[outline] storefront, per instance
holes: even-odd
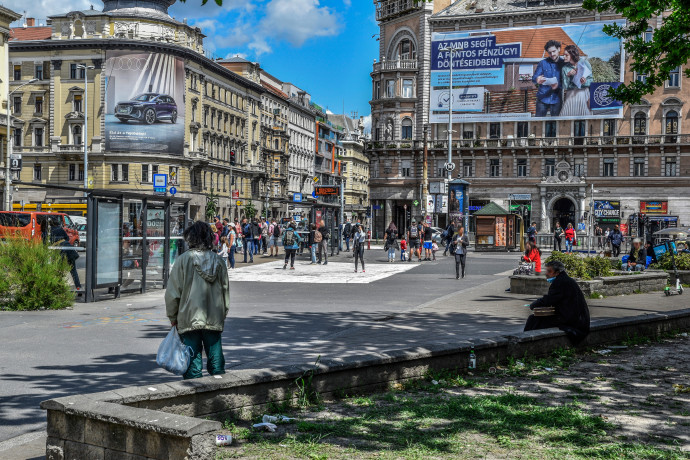
[[[468,215],[469,213],[469,227],[468,231],[471,233],[476,233],[476,221],[474,217],[474,214],[479,211],[491,201],[487,199],[470,199],[469,202]]]
[[[508,251],[516,249],[515,233],[516,229],[516,216],[493,202],[490,202],[479,210],[474,212],[474,218],[476,226],[475,246],[477,251],[484,251],[488,252],[497,251]]]

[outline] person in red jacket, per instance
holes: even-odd
[[[572,250],[576,235],[575,231],[573,227],[572,223],[568,223],[567,227],[564,232],[565,233],[566,247],[566,252],[568,253],[572,253]]]
[[[540,276],[542,267],[541,258],[541,251],[535,242],[529,242],[526,249],[525,253],[522,257],[523,261],[533,263],[535,264],[535,274]]]

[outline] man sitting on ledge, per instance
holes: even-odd
[[[567,275],[563,263],[559,261],[550,261],[545,264],[547,281],[551,284],[547,295],[533,302],[529,308],[536,312],[528,317],[524,330],[527,331],[551,328],[558,328],[565,332],[576,343],[581,341],[588,335],[590,328],[590,317],[588,308],[585,298],[576,281]],[[548,311],[549,307],[553,308],[552,312]]]

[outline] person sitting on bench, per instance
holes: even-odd
[[[546,277],[550,284],[548,293],[543,297],[533,302],[530,306],[531,310],[553,307],[553,314],[546,316],[535,314],[530,315],[525,325],[524,331],[552,328],[558,328],[565,332],[576,343],[581,341],[588,335],[590,328],[590,315],[586,300],[581,290],[575,280],[568,276],[562,262],[554,260],[546,263]]]

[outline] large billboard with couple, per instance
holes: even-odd
[[[619,86],[623,81],[623,50],[620,39],[607,36],[603,29],[604,25],[614,23],[609,21],[474,31],[433,33],[432,37],[431,68],[430,119],[431,123],[448,123],[451,98],[450,84],[451,64],[453,80],[452,103],[453,122],[517,121],[567,119],[622,118],[622,103],[609,97],[608,90]]]

